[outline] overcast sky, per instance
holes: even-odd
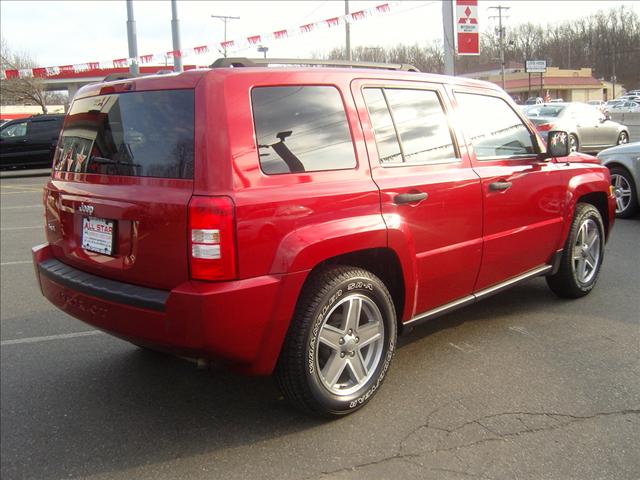
[[[28,52],[41,67],[110,60],[128,56],[126,29],[126,1],[31,1],[1,0],[0,5],[0,32],[11,49]],[[239,20],[229,21],[227,35],[230,40],[318,21],[344,14],[344,1],[178,1],[182,48],[213,44],[223,40],[223,22],[211,14],[239,16]],[[394,8],[388,13],[367,19],[352,25],[352,46],[387,46],[399,43],[424,44],[442,38],[441,1],[390,2]],[[499,4],[511,7],[506,26],[532,21],[536,23],[561,22],[620,5],[640,12],[640,1],[497,1],[479,0],[480,31],[492,31],[496,21],[487,18],[495,13],[487,8]],[[171,51],[171,7],[169,1],[151,1],[135,0],[134,5],[139,55]],[[289,39],[270,42],[268,56],[306,58],[344,44],[344,26]],[[220,56],[216,51],[207,54],[185,58],[184,62],[207,65]],[[372,1],[350,1],[351,12],[381,5],[385,0]],[[260,56],[253,47],[234,53],[238,56]]]

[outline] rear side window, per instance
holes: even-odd
[[[427,90],[381,88],[365,88],[364,95],[374,131],[381,164],[426,164],[446,162],[456,158],[456,154],[446,115],[435,91]]]
[[[193,178],[194,146],[194,90],[167,90],[165,91],[133,92],[84,98],[75,100],[66,118],[62,137],[54,158],[55,169],[61,171],[145,177],[180,178]]]
[[[329,86],[305,86],[283,87],[259,87],[252,90],[252,103],[261,170],[267,174],[294,173],[355,168],[356,162],[353,144],[341,96],[336,88]]]
[[[35,136],[48,136],[57,137],[60,131],[62,124],[61,119],[49,119],[51,120],[37,121],[32,121],[29,126],[29,134]]]
[[[505,101],[501,98],[476,94],[459,93],[455,94],[460,110],[460,117],[464,122],[468,134],[478,160],[524,156],[529,156],[536,153],[530,131]]]

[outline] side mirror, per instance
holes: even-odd
[[[570,151],[569,134],[565,131],[549,131],[547,139],[547,157],[565,157],[569,155]]]

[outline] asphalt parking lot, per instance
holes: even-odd
[[[433,321],[403,338],[385,385],[368,407],[340,421],[319,421],[298,414],[282,400],[270,378],[242,378],[219,368],[200,370],[187,361],[148,352],[96,331],[57,310],[40,296],[30,259],[30,247],[44,240],[40,190],[46,177],[1,178],[1,389],[1,476],[4,480],[28,478],[157,479],[265,478],[270,479],[636,479],[640,477],[640,218],[618,221],[606,250],[604,267],[597,288],[587,297],[577,301],[558,300],[547,288],[543,279],[536,279],[476,305]]]

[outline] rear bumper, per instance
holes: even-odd
[[[102,278],[71,267],[55,259],[50,246],[45,244],[33,248],[34,267],[43,295],[56,306],[70,315],[106,332],[133,342],[192,357],[222,359],[234,365],[238,369],[251,374],[269,374],[273,370],[294,309],[296,300],[308,272],[258,277],[239,281],[213,283],[188,281],[169,291],[156,290]]]

